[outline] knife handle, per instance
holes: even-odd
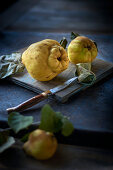
[[[7,109],[8,114],[9,113],[17,111],[21,112],[19,111],[23,111],[29,108],[43,100],[47,98],[50,93],[50,91],[45,91],[47,92],[44,92],[27,100],[24,102],[14,107],[10,108]]]

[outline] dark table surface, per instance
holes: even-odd
[[[97,57],[113,63],[113,54],[112,50],[113,46],[113,25],[112,18],[113,14],[112,9],[111,2],[104,1],[100,1],[96,4],[92,1],[86,1],[86,3],[82,1],[58,1],[58,3],[51,1],[33,1],[33,3],[29,1],[24,1],[24,3],[28,2],[25,9],[25,3],[22,8],[23,1],[18,1],[0,14],[1,21],[0,44],[0,55],[5,54],[9,54],[27,46],[34,42],[47,38],[54,39],[58,41],[64,36],[69,40],[70,31],[78,31],[81,35],[85,35],[97,42],[99,53]],[[73,155],[72,161],[70,163],[67,167],[67,169],[71,168],[75,166],[79,169],[84,169],[90,167],[98,169],[113,169],[113,148],[112,144],[113,132],[113,108],[112,104],[113,98],[113,74],[110,75],[93,86],[73,96],[64,104],[57,101],[48,99],[23,112],[24,115],[33,115],[35,121],[40,121],[40,112],[43,105],[47,103],[51,105],[54,110],[62,112],[64,115],[69,116],[76,130],[76,137],[72,136],[70,141],[66,143],[76,145],[75,149],[70,145],[70,151]],[[7,121],[8,115],[6,111],[7,108],[15,106],[24,101],[36,95],[37,94],[17,85],[7,80],[0,80],[0,116],[1,126],[3,125],[1,121]],[[15,164],[10,161],[7,163],[6,159],[9,159],[10,151],[12,151],[12,158],[14,158],[14,149],[6,151],[2,156],[0,168],[6,167],[15,168]],[[21,152],[16,149],[16,161],[19,165],[18,159],[22,156],[26,163],[27,159]],[[60,163],[57,155],[54,161],[55,164]],[[20,168],[29,168],[24,164],[20,163]],[[32,167],[36,168],[35,161],[31,161]],[[11,16],[6,23],[6,17],[7,19],[10,12]],[[51,168],[48,166],[42,167],[42,169]],[[72,153],[74,149],[78,156]],[[60,169],[65,169],[66,167],[62,165]],[[76,147],[81,145],[85,147],[81,148]],[[97,151],[96,147],[103,149]],[[21,10],[17,10],[20,4]],[[16,9],[18,13],[13,14]],[[83,161],[83,165],[81,165],[80,161]],[[102,156],[104,151],[105,158]],[[73,161],[76,156],[76,162]],[[50,164],[46,162],[46,166]],[[92,146],[96,149],[91,149]],[[109,151],[104,150],[109,148]],[[52,7],[50,10],[50,4]]]

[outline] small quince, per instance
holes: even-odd
[[[79,36],[77,37],[73,40],[71,42],[68,47],[68,57],[71,63],[72,62],[73,64],[82,63],[90,63],[96,58],[97,54],[98,51],[96,46],[94,42],[90,39],[87,37],[83,36]]]
[[[40,160],[44,160],[48,159],[52,157],[56,151],[58,143],[57,144],[57,140],[53,134],[54,133],[43,131],[45,130],[36,129],[38,130],[34,130],[29,136],[29,138],[27,142],[25,143],[24,144],[23,148],[28,155],[30,155],[36,159]]]

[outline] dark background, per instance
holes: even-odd
[[[102,34],[104,33],[109,34],[113,33],[113,1],[103,0],[56,0],[58,1],[52,0],[32,0],[34,1],[28,0],[10,0],[0,5],[0,11],[1,15],[0,20],[1,23],[0,27],[7,30],[27,31],[44,32],[66,32],[75,31],[81,33],[93,33]],[[4,11],[8,13],[3,14]]]

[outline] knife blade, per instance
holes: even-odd
[[[70,79],[64,82],[64,83],[53,88],[44,92],[43,92],[40,94],[31,98],[20,104],[14,107],[10,108],[7,109],[7,111],[8,113],[16,111],[19,111],[20,112],[25,110],[31,107],[36,104],[45,99],[50,95],[53,95],[58,92],[65,89],[66,88],[70,85],[77,80],[77,77],[74,77]]]

